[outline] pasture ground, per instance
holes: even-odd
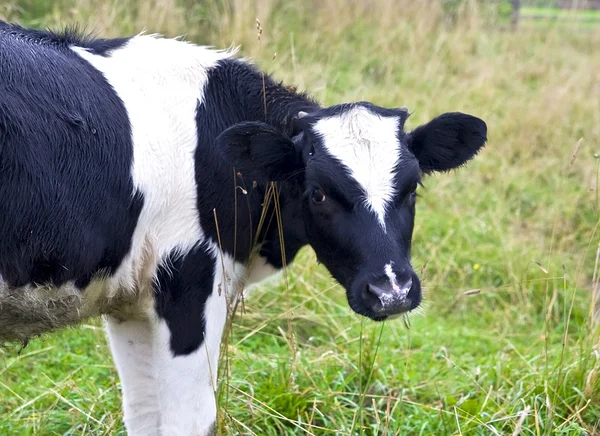
[[[78,22],[102,35],[118,36],[146,29],[221,47],[242,44],[242,55],[252,57],[278,78],[312,92],[324,104],[366,99],[383,106],[408,106],[414,113],[407,123],[410,129],[442,112],[458,110],[482,116],[489,126],[489,144],[477,159],[459,171],[428,178],[419,196],[412,262],[425,275],[426,300],[421,311],[409,317],[410,329],[400,320],[380,325],[353,316],[341,289],[306,248],[288,272],[288,278],[259,287],[237,315],[227,347],[228,370],[221,375],[221,434],[308,435],[455,435],[549,435],[600,434],[600,335],[592,320],[592,290],[597,281],[599,198],[600,100],[600,31],[572,26],[525,27],[514,34],[494,25],[494,18],[470,0],[459,12],[455,25],[449,25],[437,3],[402,0],[342,1],[213,0],[77,1],[12,0],[0,6],[0,17],[35,26],[57,27]],[[0,435],[122,435],[119,383],[99,320],[31,342],[18,356],[16,346],[0,350]],[[259,44],[256,36],[255,18],[260,18],[264,31]]]

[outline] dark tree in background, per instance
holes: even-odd
[[[521,4],[520,0],[511,0],[513,10],[512,13],[512,20],[511,18],[512,29],[515,30],[518,28],[519,18],[520,2]]]

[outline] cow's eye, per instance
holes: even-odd
[[[398,204],[401,206],[402,205],[408,205],[412,207],[416,204],[416,200],[418,196],[417,192],[417,187],[418,185],[416,183],[410,187],[408,191],[408,195],[404,197],[400,197],[398,198],[402,198],[402,203]]]
[[[313,202],[317,203],[321,203],[325,201],[326,197],[322,190],[318,188],[316,188],[312,191],[311,196],[311,198]]]

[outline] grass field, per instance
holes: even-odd
[[[600,10],[572,9],[563,9],[552,7],[523,7],[519,10],[522,16],[535,16],[553,18],[592,19],[600,19]]]
[[[306,248],[288,272],[289,286],[282,280],[259,287],[237,315],[227,350],[229,370],[221,376],[221,434],[290,435],[495,435],[600,435],[600,331],[593,323],[592,290],[597,283],[599,203],[600,100],[600,30],[580,32],[560,27],[526,29],[512,33],[490,27],[491,16],[468,0],[454,26],[449,26],[438,3],[403,0],[368,0],[225,1],[149,0],[144,2],[23,0],[0,6],[0,17],[42,27],[79,23],[104,35],[117,36],[148,30],[221,47],[241,43],[241,55],[251,57],[278,78],[308,90],[325,104],[365,99],[384,106],[408,106],[414,113],[407,123],[411,128],[444,111],[461,110],[487,120],[490,142],[478,158],[460,171],[428,178],[420,192],[413,249],[414,267],[423,273],[426,296],[423,311],[410,317],[408,326],[400,320],[379,325],[356,317],[348,307],[343,291],[315,261],[312,251]],[[122,435],[119,383],[99,320],[83,326],[33,341],[18,356],[16,348],[0,349],[0,435]],[[261,42],[257,42],[255,20],[258,16],[264,29]]]
[[[522,26],[531,27],[539,27],[558,26],[569,27],[573,30],[596,29],[600,27],[600,10],[570,9],[563,9],[552,7],[522,7],[520,10],[520,21]]]

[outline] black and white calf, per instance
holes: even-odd
[[[415,191],[423,174],[456,168],[474,156],[486,141],[486,124],[475,116],[449,112],[408,133],[402,128],[409,114],[405,108],[385,109],[363,101],[323,108],[308,97],[265,77],[264,93],[261,72],[230,52],[212,50],[176,40],[145,36],[108,40],[30,30],[0,22],[0,342],[19,341],[105,314],[110,345],[122,383],[125,424],[130,435],[206,435],[214,428],[216,412],[214,393],[221,336],[228,313],[227,303],[243,285],[257,281],[282,268],[284,258],[291,262],[300,248],[310,243],[322,263],[345,289],[351,309],[376,321],[414,309],[421,301],[420,282],[409,262],[415,210]],[[281,218],[274,216],[274,202],[264,198],[275,185]]]

